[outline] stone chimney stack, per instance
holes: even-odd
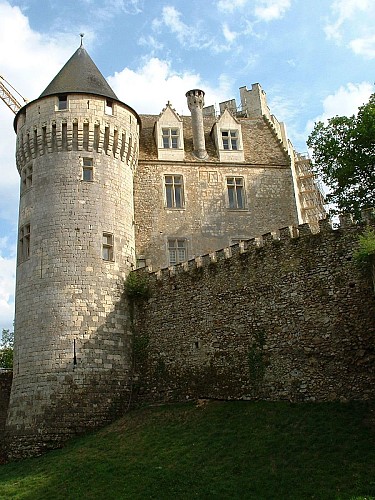
[[[201,90],[197,89],[193,89],[186,93],[187,101],[188,106],[191,113],[192,119],[193,142],[194,152],[195,156],[200,159],[204,159],[208,157],[208,155],[205,146],[205,142],[203,121],[203,117],[204,97],[205,93]]]

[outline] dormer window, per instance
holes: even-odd
[[[58,98],[58,110],[67,110],[68,108],[68,99],[67,95],[59,95]]]
[[[184,161],[184,142],[182,118],[178,115],[169,102],[168,102],[166,106],[155,123],[154,136],[157,147],[158,157],[159,160],[180,161]]]
[[[223,149],[226,150],[238,150],[238,131],[236,130],[222,130],[221,133],[222,137]]]
[[[162,128],[163,147],[167,149],[171,148],[172,149],[177,149],[179,146],[179,132],[177,128]]]
[[[244,154],[242,138],[241,124],[239,120],[226,108],[217,122],[213,125],[213,134],[220,162],[244,162]]]

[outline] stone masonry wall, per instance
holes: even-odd
[[[16,291],[15,340],[15,366],[6,430],[9,457],[18,457],[35,454],[45,449],[57,447],[69,437],[108,422],[121,410],[122,401],[126,399],[127,379],[131,359],[127,309],[124,298],[124,281],[134,263],[135,247],[133,220],[133,170],[138,152],[138,126],[136,114],[120,103],[115,103],[112,116],[105,113],[105,98],[98,96],[72,94],[68,98],[68,110],[57,111],[57,97],[52,96],[32,102],[17,118],[17,166],[23,182],[26,168],[26,182],[21,191],[19,217],[19,240]],[[88,179],[83,176],[84,160],[92,164],[92,176]]]
[[[290,160],[273,130],[263,118],[240,120],[245,161],[220,162],[211,132],[214,122],[212,118],[205,118],[206,146],[209,157],[204,161],[197,160],[192,153],[193,148],[191,126],[191,119],[183,117],[183,127],[185,160],[177,162],[172,155],[169,161],[158,161],[154,134],[155,116],[142,116],[142,129],[140,139],[140,158],[134,181],[135,222],[137,255],[149,261],[155,269],[168,266],[168,238],[178,238],[186,240],[187,254],[190,258],[231,245],[231,240],[246,239],[284,226],[298,223]],[[170,209],[166,206],[164,175],[181,175],[183,180],[183,207]],[[235,176],[243,179],[243,194],[244,206],[240,209],[230,209],[227,191],[227,177]]]
[[[0,371],[0,458],[1,456],[1,449],[3,440],[3,436],[7,414],[8,407],[11,387],[12,379],[12,371],[11,370],[7,371]]]
[[[149,274],[143,269],[135,271],[138,281],[147,280],[151,298],[136,301],[134,305],[133,345],[135,369],[133,384],[133,401],[170,401],[191,398],[226,398],[307,401],[369,399],[374,397],[375,382],[374,325],[375,301],[370,269],[360,269],[353,259],[353,252],[363,227],[354,226],[333,230],[324,220],[319,234],[311,234],[307,225],[299,226],[299,237],[291,238],[289,228],[282,229],[277,240],[270,234],[263,235],[260,247],[255,240],[220,251],[172,268]]]

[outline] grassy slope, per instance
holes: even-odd
[[[162,499],[309,499],[354,499],[375,498],[375,465],[374,428],[366,423],[370,410],[365,404],[351,403],[298,404],[254,402],[210,402],[202,406],[192,404],[158,407],[132,411],[112,425],[98,432],[73,441],[65,449],[51,452],[45,456],[0,466],[0,499],[6,499]]]

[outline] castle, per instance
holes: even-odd
[[[240,89],[241,105],[239,111],[234,100],[221,103],[218,117],[213,106],[204,107],[204,91],[196,89],[188,91],[186,95],[191,117],[180,117],[169,102],[158,116],[141,115],[118,99],[82,45],[38,98],[24,106],[17,114],[14,122],[17,135],[17,167],[21,178],[13,380],[6,429],[10,456],[23,456],[57,446],[70,436],[110,421],[129,403],[134,386],[134,333],[142,323],[142,312],[131,313],[124,289],[125,278],[136,269],[145,268],[147,272],[170,266],[183,266],[205,255],[231,245],[242,249],[246,240],[265,233],[277,235],[279,228],[308,223],[313,233],[317,233],[324,213],[321,194],[310,171],[309,160],[295,152],[282,124],[270,113],[264,92],[258,84]],[[147,371],[148,385],[157,385],[166,376],[167,354],[161,344],[154,346],[154,369]],[[198,336],[192,342],[194,364],[207,364],[207,351],[200,349],[205,342]],[[195,324],[188,311],[194,297],[190,296],[178,321]],[[164,330],[157,310],[154,319],[149,319],[149,309],[145,306],[145,320],[159,324],[158,336]],[[265,345],[258,327],[255,357]],[[160,306],[164,311],[173,310],[174,298]],[[238,268],[229,280],[241,280]],[[207,309],[207,328],[211,320]],[[150,373],[159,380],[150,381]],[[232,299],[225,299],[227,308]]]

